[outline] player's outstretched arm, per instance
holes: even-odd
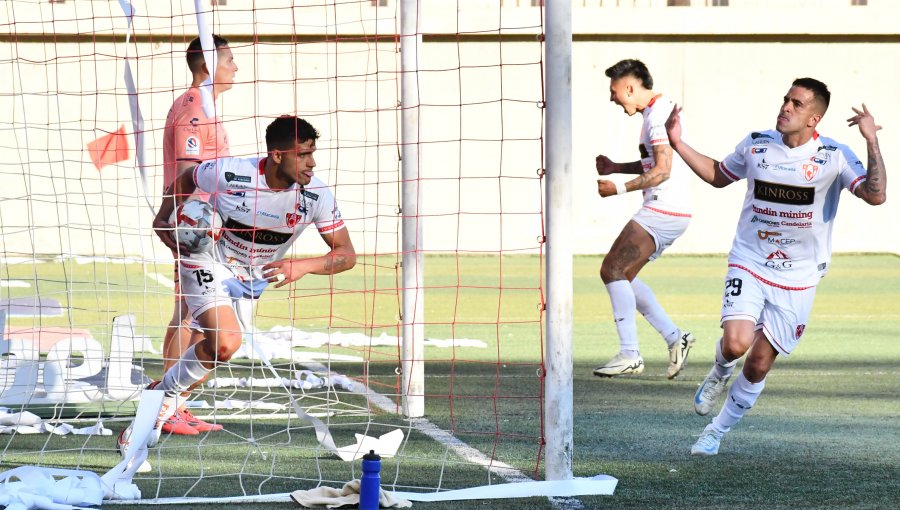
[[[300,279],[307,274],[330,275],[346,271],[354,267],[356,263],[356,254],[348,230],[345,228],[329,234],[321,234],[322,239],[331,247],[331,251],[322,256],[302,259],[283,259],[271,262],[263,266],[264,275],[271,282],[276,282],[275,289]]]
[[[171,185],[164,192],[162,201],[152,224],[154,231],[164,244],[174,252],[177,253],[179,249],[171,234],[174,225],[169,221],[174,210],[188,197],[196,190],[196,185],[193,179],[193,171],[196,165],[193,165],[181,171]]]
[[[718,162],[696,151],[681,139],[682,129],[680,118],[681,107],[675,105],[666,123],[666,128],[671,146],[681,157],[694,173],[706,182],[715,187],[725,187],[733,181],[720,172]]]
[[[861,110],[852,108],[855,115],[847,120],[849,126],[857,125],[866,142],[868,159],[867,170],[867,180],[854,190],[857,196],[872,205],[880,205],[886,201],[886,171],[876,132],[883,128],[875,123],[873,117],[864,104]]]
[[[603,155],[598,155],[596,158],[596,169],[599,175],[603,176],[616,173],[627,174],[642,174],[643,172],[641,161],[636,161],[625,163],[615,163],[607,157]]]

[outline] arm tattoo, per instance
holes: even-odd
[[[329,272],[337,273],[347,269],[347,257],[343,255],[333,255],[325,259],[325,270]]]
[[[867,144],[868,165],[867,166],[867,179],[864,184],[869,194],[880,194],[884,192],[885,174],[885,167],[877,139]]]

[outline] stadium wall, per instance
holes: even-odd
[[[640,118],[627,118],[609,99],[604,68],[623,58],[642,58],[654,74],[656,89],[683,105],[688,138],[696,148],[721,158],[749,131],[772,127],[781,99],[794,77],[813,76],[829,84],[834,97],[819,131],[850,145],[865,161],[865,146],[856,129],[845,127],[850,108],[865,102],[882,125],[881,144],[889,170],[888,203],[875,210],[846,194],[835,227],[835,251],[900,253],[894,221],[900,214],[892,165],[900,160],[896,143],[900,105],[891,99],[899,71],[900,37],[893,26],[900,7],[875,1],[867,8],[839,6],[835,1],[810,11],[761,1],[753,7],[715,8],[576,8],[573,35],[574,163],[575,253],[604,253],[641,201],[638,193],[601,200],[596,194],[594,157],[601,152],[618,161],[636,160]],[[96,171],[83,148],[88,141],[131,121],[123,83],[124,22],[116,17],[115,2],[54,3],[56,24],[28,20],[48,19],[47,4],[23,4],[0,13],[0,66],[0,110],[11,113],[0,124],[0,222],[4,253],[71,253],[89,255],[142,255],[162,259],[170,256],[144,231],[151,219],[131,162]],[[460,3],[423,1],[422,126],[426,249],[430,251],[527,249],[539,234],[540,197],[533,183],[509,180],[504,187],[476,185],[478,177],[534,176],[540,161],[540,83],[533,64],[540,61],[540,10],[475,0]],[[354,12],[304,7],[302,28],[263,19],[279,11],[257,10],[258,26],[272,27],[271,33],[255,34],[245,20],[250,2],[230,1],[217,12],[215,31],[231,37],[239,67],[238,84],[219,103],[235,155],[254,155],[265,148],[260,134],[272,115],[293,111],[310,118],[322,133],[318,175],[338,188],[338,198],[360,252],[395,227],[397,131],[394,40],[370,36],[394,31],[393,11],[357,6]],[[190,80],[180,55],[193,33],[189,23],[173,31],[170,19],[158,12],[138,28],[138,42],[130,48],[145,121],[152,202],[159,202],[162,126],[168,109]],[[728,251],[745,186],[740,183],[718,191],[695,180],[696,211],[690,230],[672,247],[671,253],[718,253]],[[315,236],[306,236],[299,251],[319,251]],[[84,16],[86,4],[94,7],[94,17]],[[484,214],[500,211],[501,199],[504,219]],[[303,48],[292,53],[291,37]],[[467,214],[457,217],[459,199]],[[478,142],[503,137],[505,143]]]

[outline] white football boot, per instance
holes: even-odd
[[[594,375],[602,377],[611,377],[632,374],[636,375],[642,373],[644,369],[644,362],[640,354],[635,357],[628,356],[620,352],[604,365],[599,366],[592,371]]]
[[[681,371],[685,365],[688,354],[695,342],[694,336],[689,332],[682,334],[679,339],[673,346],[669,348],[669,363],[666,374],[668,379],[674,379]]]
[[[721,378],[716,376],[714,367],[706,377],[695,394],[694,399],[694,408],[696,413],[702,416],[707,415],[715,406],[718,399],[725,390],[731,374]]]

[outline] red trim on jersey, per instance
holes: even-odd
[[[644,208],[651,211],[662,214],[679,217],[685,217],[689,218],[693,215],[686,213],[679,213],[668,211],[662,210],[657,208],[651,207],[645,205]]]
[[[343,226],[344,226],[344,222],[342,220],[338,222],[326,227],[320,228],[319,231],[320,233],[324,233],[338,229]]]
[[[787,354],[791,352],[784,348],[784,347],[774,336],[769,328],[768,329],[764,323],[761,328],[765,331],[768,340],[775,344],[780,351]]]
[[[729,171],[723,161],[719,163],[719,167],[722,172],[729,178],[734,181],[738,181],[739,179],[736,175]]]
[[[265,167],[265,162],[267,158],[261,158],[258,164],[259,175],[264,175]]]
[[[785,290],[792,291],[801,291],[809,289],[815,286],[797,287],[792,287],[786,286],[772,282],[764,278],[750,270],[744,266],[737,264],[728,264],[728,267],[732,267],[736,268],[741,269],[749,273],[761,282],[771,286]]]
[[[851,183],[849,188],[852,193],[855,193],[855,188],[863,181],[867,180],[867,176],[859,176],[853,181]]]
[[[654,96],[647,105],[646,108],[653,106],[653,105],[658,98],[662,96],[662,94],[658,94]]]
[[[815,140],[817,140],[819,137],[820,136],[817,131],[814,131],[813,138]]]

